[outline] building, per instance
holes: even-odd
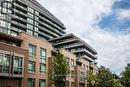
[[[42,38],[49,40],[48,39],[57,37],[61,36],[66,33],[65,30],[66,29],[64,25],[54,16],[46,9],[35,0],[0,0],[0,32],[2,32],[15,36],[20,32],[26,32],[31,35]]]
[[[98,70],[97,69],[97,65],[96,67],[97,63],[96,61],[97,57],[97,53],[92,47],[82,40],[73,34],[71,33],[69,34],[67,34],[60,37],[50,39],[49,42],[51,42],[53,44],[54,48],[58,49],[63,48],[64,48],[69,51],[75,54],[77,58],[77,60],[86,59],[84,60],[90,62],[86,64],[89,64],[84,66],[87,67],[85,66],[90,67],[90,69],[92,69],[92,71]],[[93,66],[91,67],[89,66]]]
[[[21,33],[16,37],[11,36],[6,34],[0,33],[0,87],[48,87],[48,76],[47,72],[48,66],[48,57],[51,57],[52,46],[53,45],[45,40],[39,39],[35,37],[33,37],[25,33]]]
[[[35,0],[0,0],[0,87],[50,87],[50,82],[48,76],[48,72],[50,68],[50,61],[49,61],[52,57],[52,51],[56,51],[53,49],[60,49],[60,52],[65,56],[70,67],[70,69],[71,73],[69,74],[67,78],[69,87],[85,87],[87,83],[85,79],[85,78],[90,70],[95,74],[98,72],[97,61],[96,63],[97,57],[97,53],[92,47],[82,40],[73,34],[66,34],[65,30],[66,30],[65,26],[54,16],[47,10],[42,6]]]

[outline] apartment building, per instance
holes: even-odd
[[[52,47],[51,43],[50,43],[45,40],[34,37],[25,33],[21,33],[16,37],[10,36],[6,34],[0,33],[0,87],[48,87],[48,77],[47,73],[48,65],[48,57],[51,57],[51,53]]]
[[[85,59],[84,61],[90,62],[89,63],[87,66],[91,68],[90,69],[92,69],[92,71],[96,71],[97,69],[97,64],[96,59],[97,61],[97,55],[96,57],[97,53],[95,50],[96,49],[94,49],[88,44],[73,34],[71,33],[69,34],[67,34],[60,37],[50,39],[49,42],[51,42],[53,44],[54,48],[61,49],[59,48],[64,48],[72,53],[74,53],[76,55],[77,59],[78,60]],[[91,64],[91,67],[90,66]]]
[[[61,36],[66,33],[65,31],[66,29],[64,25],[52,14],[40,4],[35,0],[0,0],[0,32],[2,32],[6,33],[10,35],[17,36],[18,33],[23,31],[28,33],[28,34],[48,40],[48,39],[57,37]]]

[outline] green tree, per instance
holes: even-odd
[[[92,74],[92,73],[88,75],[87,79],[88,78],[87,80],[88,82],[88,86],[91,87],[122,87],[122,85],[120,83],[115,77],[112,73],[111,70],[102,66],[99,68],[99,73],[95,75]]]
[[[51,74],[50,72],[51,75],[50,76],[52,81],[55,85],[57,87],[65,87],[66,83],[66,76],[68,75],[69,71],[69,65],[68,65],[66,60],[63,54],[61,53],[59,52],[61,51],[57,51],[51,61]]]
[[[130,64],[127,64],[126,68],[125,69],[121,74],[121,80],[124,86],[126,87],[130,87]]]

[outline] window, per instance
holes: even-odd
[[[9,65],[10,59],[10,55],[6,54],[1,54],[2,60],[3,72],[4,73],[8,73],[9,71]]]
[[[4,67],[2,68],[0,68],[0,72],[7,73],[9,73],[9,65],[10,59],[10,55],[6,54],[0,53],[0,67]]]
[[[36,56],[36,46],[29,44],[29,56],[34,57]]]
[[[33,30],[33,26],[29,24],[27,24],[27,28]]]
[[[35,16],[35,20],[37,20],[38,22],[39,18],[40,17]]]
[[[33,24],[33,20],[29,18],[27,18],[27,22]]]
[[[35,79],[28,79],[28,87],[35,87]]]
[[[28,72],[30,73],[34,73],[35,71],[35,62],[29,61],[28,64]]]
[[[45,64],[41,63],[40,64],[40,71],[41,73],[45,73],[46,72],[46,68]]]
[[[17,33],[13,31],[12,32],[11,30],[10,35],[15,36],[17,36]]]
[[[0,26],[8,28],[10,28],[10,23],[2,20],[0,20]]]
[[[33,14],[28,12],[28,17],[32,18],[33,20]]]
[[[38,17],[39,13],[38,11],[37,11],[35,11],[35,15],[37,15]]]
[[[71,64],[72,68],[74,65],[74,61],[75,60],[71,59]]]
[[[39,24],[39,23],[35,21],[35,26],[38,26]]]
[[[22,74],[22,62],[23,58],[21,57],[15,56],[14,62],[13,66],[14,64],[13,68],[14,66],[14,74]]]
[[[44,80],[39,80],[39,87],[46,87],[46,81]]]
[[[29,7],[28,7],[28,11],[32,13],[35,11],[31,8]]]
[[[40,63],[45,63],[46,59],[46,49],[42,48],[40,50]]]
[[[33,35],[33,31],[28,29],[27,28],[27,32],[29,35]]]
[[[34,31],[38,32],[39,29],[36,27],[35,26]]]

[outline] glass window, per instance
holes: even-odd
[[[10,59],[10,55],[6,54],[4,54],[3,59],[2,63],[3,61],[3,71],[4,73],[8,73],[9,71],[9,65]]]
[[[38,22],[39,18],[40,17],[35,16],[35,20],[37,20]]]
[[[38,17],[39,13],[38,11],[37,11],[35,11],[35,15],[37,15]]]
[[[27,18],[27,22],[33,24],[33,20],[29,18]]]
[[[34,35],[37,36],[38,36],[38,33],[34,32]]]
[[[29,7],[28,7],[28,11],[32,13],[35,11],[31,8]]]
[[[29,56],[34,57],[36,56],[36,46],[29,44]]]
[[[8,28],[10,28],[10,23],[2,20],[0,20],[0,26]]]
[[[33,26],[29,24],[27,24],[27,28],[33,30]]]
[[[10,35],[15,36],[17,36],[17,33],[13,31],[12,32],[11,30]]]
[[[33,14],[28,12],[28,17],[33,18]]]
[[[39,24],[39,23],[35,21],[35,26],[38,26]]]
[[[71,64],[72,68],[74,65],[74,61],[75,60],[71,59]]]
[[[14,63],[14,74],[22,74],[22,62],[23,58],[21,57],[15,56]]]
[[[44,80],[39,80],[40,82],[39,83],[39,87],[46,87],[46,81]]]
[[[45,63],[46,59],[46,49],[42,48],[40,50],[40,63]]]
[[[34,86],[35,84],[35,79],[28,79],[28,87],[36,87]]]
[[[36,27],[35,26],[34,31],[38,32],[39,29]]]
[[[0,53],[0,65],[2,65],[3,58],[3,54]]]
[[[33,35],[33,31],[28,29],[27,28],[27,32],[29,35]]]
[[[29,61],[28,64],[28,72],[30,73],[34,73],[35,71],[35,62]]]
[[[41,73],[45,73],[46,72],[46,68],[45,64],[41,63],[40,66],[40,71]]]

